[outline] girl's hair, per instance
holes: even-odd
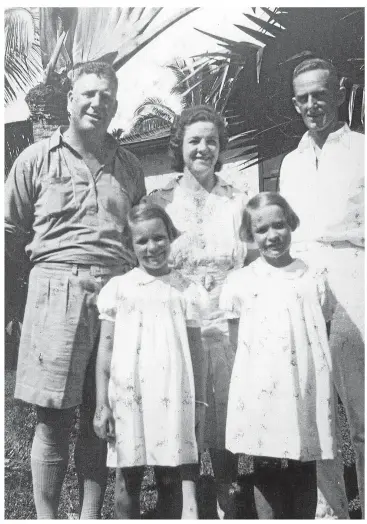
[[[243,212],[241,224],[239,232],[240,238],[242,241],[253,242],[254,240],[252,232],[252,212],[266,206],[272,205],[276,205],[282,208],[288,224],[292,232],[299,226],[300,222],[299,218],[288,203],[279,193],[273,192],[261,192],[249,200]]]
[[[218,131],[219,141],[219,155],[226,149],[228,142],[228,138],[225,121],[220,114],[215,111],[211,106],[205,105],[198,105],[183,110],[181,114],[172,124],[169,151],[172,160],[171,162],[172,168],[177,172],[183,172],[184,168],[183,153],[182,155],[183,140],[186,128],[192,124],[199,122],[210,122],[215,125]],[[219,158],[215,165],[215,172],[220,171],[222,167],[222,163]]]
[[[127,227],[126,231],[127,235],[126,239],[130,247],[132,247],[132,239],[131,226],[142,221],[154,219],[158,218],[162,220],[166,228],[170,242],[176,239],[180,234],[174,225],[170,217],[162,207],[156,204],[146,202],[135,206],[130,210],[127,216]]]

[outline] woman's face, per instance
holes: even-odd
[[[209,175],[214,175],[214,169],[218,159],[220,149],[218,129],[213,122],[201,121],[188,125],[185,129],[183,140],[182,150],[184,165],[199,182],[201,178],[206,177]]]

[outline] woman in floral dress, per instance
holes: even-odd
[[[170,151],[173,158],[172,166],[180,174],[165,187],[152,193],[148,198],[166,209],[181,234],[172,244],[171,259],[172,266],[194,281],[204,285],[210,296],[210,311],[202,326],[204,348],[206,357],[207,395],[208,406],[206,416],[205,447],[209,448],[216,484],[218,505],[228,518],[235,518],[234,504],[229,492],[232,482],[235,478],[237,465],[233,455],[225,449],[225,429],[229,386],[234,357],[229,340],[227,325],[218,305],[222,283],[230,270],[243,266],[246,256],[246,245],[240,241],[238,234],[242,210],[248,199],[247,195],[236,189],[216,174],[222,167],[220,156],[227,146],[227,138],[224,119],[208,106],[196,106],[183,111],[171,132]]]

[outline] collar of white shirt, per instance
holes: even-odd
[[[330,133],[324,145],[331,144],[335,144],[337,143],[349,148],[350,146],[350,135],[351,131],[348,125],[345,122],[344,125],[335,131]],[[313,149],[312,139],[308,130],[302,137],[297,148],[299,152],[302,152],[309,149]]]

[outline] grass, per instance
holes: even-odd
[[[32,407],[13,398],[15,379],[15,371],[8,370],[5,374],[5,433],[4,437],[5,459],[5,519],[37,519],[33,501],[31,476],[29,458],[35,423],[35,413]],[[359,501],[357,491],[353,449],[350,442],[349,431],[344,410],[340,404],[339,411],[343,434],[343,453],[345,465],[345,475],[350,514],[351,518],[361,518]],[[59,515],[59,519],[77,519],[79,510],[78,491],[74,461],[70,460],[61,496]],[[141,500],[142,517],[148,519],[154,517],[154,510],[156,499],[154,476],[152,470],[148,468],[144,479]],[[114,473],[110,472],[102,515],[102,519],[113,519]],[[201,470],[203,476],[210,477],[212,473],[209,456],[204,453]],[[318,511],[318,518],[332,518],[324,504],[319,504]],[[70,452],[72,456],[76,433],[77,423],[72,433]],[[202,495],[207,503],[211,494],[209,493]],[[214,518],[209,513],[202,518]]]

